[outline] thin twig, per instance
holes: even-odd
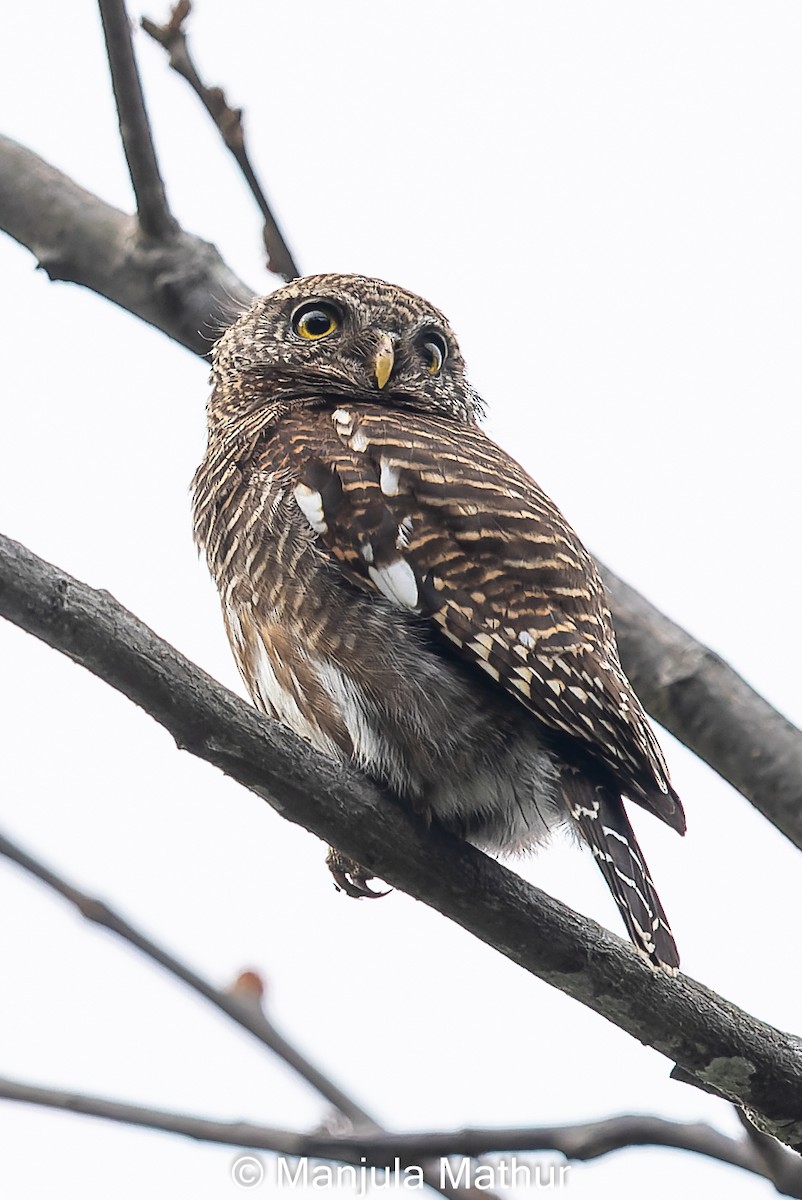
[[[130,924],[104,902],[81,891],[6,837],[0,833],[0,854],[16,863],[74,905],[87,920],[104,927],[123,939],[209,1001],[275,1053],[332,1105],[357,1127],[364,1125],[375,1127],[375,1123],[368,1113],[329,1079],[282,1036],[261,1009],[213,986]]]
[[[270,1049],[340,1112],[358,1130],[383,1134],[382,1126],[298,1051],[277,1029],[251,995],[248,1002],[239,994],[217,989],[139,931],[102,901],[84,893],[5,836],[0,833],[0,853],[23,868],[73,904],[87,920],[102,926],[119,936],[213,1004]],[[455,1200],[472,1200],[473,1190],[440,1185],[439,1174],[424,1158],[422,1165],[425,1181],[435,1190]],[[488,1194],[484,1200],[494,1200]]]
[[[257,177],[249,157],[245,140],[242,110],[229,106],[222,88],[208,86],[202,81],[190,52],[184,24],[191,11],[191,0],[178,0],[166,25],[160,25],[145,17],[141,18],[141,27],[168,52],[170,66],[188,82],[213,120],[227,148],[235,158],[264,219],[263,233],[268,269],[288,281],[301,275],[299,269],[274,216],[264,190]]]
[[[0,1077],[0,1098],[73,1112],[122,1123],[174,1133],[199,1140],[267,1151],[286,1157],[360,1163],[376,1168],[393,1168],[396,1158],[401,1167],[417,1166],[424,1156],[437,1159],[474,1158],[485,1155],[554,1151],[569,1161],[589,1161],[634,1146],[656,1146],[684,1150],[733,1166],[776,1182],[748,1138],[733,1139],[702,1123],[679,1123],[643,1115],[628,1115],[574,1125],[512,1129],[479,1129],[405,1134],[367,1133],[351,1135],[306,1134],[243,1122],[221,1122],[89,1095],[36,1086]],[[789,1168],[779,1192],[795,1198],[802,1196],[802,1164],[788,1151],[783,1152]]]
[[[284,727],[265,718],[202,672],[109,596],[75,580],[10,539],[0,536],[0,613],[94,672],[142,707],[171,732],[179,745],[218,767],[273,805],[285,818],[302,825],[362,864],[372,873],[430,905],[514,961],[676,1062],[694,1078],[758,1114],[765,1129],[795,1148],[802,1148],[802,1041],[765,1024],[689,978],[655,975],[627,944],[528,883],[471,846],[435,827],[428,829],[355,768],[328,760]]]
[[[178,231],[178,225],[169,208],[159,168],[133,48],[130,24],[124,0],[98,0],[103,27],[121,137],[136,201],[140,227],[145,234],[158,240],[166,240]]]

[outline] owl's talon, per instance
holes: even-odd
[[[353,860],[343,855],[333,847],[329,847],[326,862],[335,882],[335,887],[350,897],[358,899],[363,898],[381,898],[389,894],[390,889],[383,891],[377,891],[367,886],[369,881],[375,878],[367,869]]]

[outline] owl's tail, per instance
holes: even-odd
[[[679,967],[679,955],[667,918],[620,797],[609,787],[594,784],[580,775],[572,773],[564,778],[563,789],[568,811],[588,844],[622,915],[628,933],[635,947],[652,965],[673,975]]]

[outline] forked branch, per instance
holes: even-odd
[[[128,943],[207,1000],[278,1056],[355,1126],[379,1128],[369,1115],[283,1036],[258,1005],[244,1003],[240,996],[216,988],[131,924],[104,902],[83,892],[5,836],[0,833],[0,854],[24,869],[74,905],[84,918],[107,929]]]
[[[264,190],[253,167],[246,145],[242,109],[229,106],[223,88],[206,85],[200,76],[190,51],[185,23],[191,11],[191,0],[180,0],[173,9],[169,20],[162,26],[144,16],[141,20],[141,27],[168,52],[170,66],[187,81],[206,109],[220,133],[224,143],[237,162],[263,218],[263,238],[267,256],[267,269],[288,281],[300,275],[300,271],[275,218]]]
[[[405,1134],[367,1133],[349,1135],[306,1134],[242,1122],[221,1122],[179,1113],[143,1107],[100,1097],[35,1086],[0,1077],[0,1098],[72,1112],[177,1134],[199,1140],[270,1152],[282,1157],[323,1160],[392,1169],[397,1158],[402,1168],[418,1165],[422,1159],[471,1158],[488,1155],[554,1151],[570,1162],[589,1161],[619,1150],[637,1146],[656,1146],[685,1150],[739,1168],[771,1181],[781,1195],[802,1198],[802,1165],[795,1155],[778,1147],[783,1160],[782,1174],[775,1176],[747,1138],[733,1139],[706,1125],[679,1123],[641,1115],[627,1115],[573,1125],[507,1129],[475,1129]]]

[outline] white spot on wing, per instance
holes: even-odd
[[[368,566],[368,572],[370,577],[385,597],[400,607],[414,610],[418,604],[418,588],[413,570],[405,560],[399,558],[388,565],[380,567]]]
[[[411,517],[405,516],[398,526],[398,534],[396,540],[396,548],[400,550],[408,547],[409,543],[409,538],[413,530],[413,523]]]
[[[380,460],[380,487],[383,494],[390,497],[399,495],[399,487],[400,473],[398,467],[395,466],[383,455]]]
[[[326,533],[328,529],[325,517],[320,493],[304,484],[298,484],[294,490],[294,498],[309,523],[317,533]]]
[[[338,434],[350,448],[357,452],[364,452],[368,447],[368,440],[363,430],[360,428],[355,414],[343,408],[336,408],[332,414],[332,420],[335,425]]]

